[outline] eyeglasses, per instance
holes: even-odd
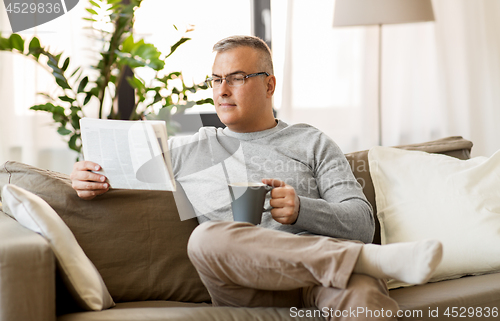
[[[222,78],[218,77],[213,77],[207,78],[205,82],[209,87],[213,88],[217,88],[221,86],[223,80],[226,80],[228,86],[233,87],[240,86],[244,84],[245,83],[245,79],[261,75],[266,75],[266,77],[270,75],[269,73],[265,72],[258,72],[260,73],[255,73],[246,75],[240,74],[232,74]]]

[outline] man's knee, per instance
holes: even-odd
[[[194,229],[188,241],[188,255],[191,257],[199,255],[204,255],[208,253],[213,254],[226,251],[228,246],[230,246],[232,237],[231,238],[232,231],[239,228],[243,225],[247,225],[246,223],[242,223],[226,221],[209,221],[201,224]]]
[[[211,246],[214,232],[218,229],[219,222],[213,222],[209,221],[201,224],[196,227],[191,234],[188,241],[188,253],[191,257],[191,254],[196,254],[202,252],[207,246]]]

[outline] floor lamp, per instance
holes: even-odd
[[[382,145],[382,108],[381,104],[382,60],[382,25],[430,21],[434,21],[434,17],[431,0],[336,0],[333,23],[334,27],[347,26],[378,25],[379,36],[378,41],[378,98],[378,137],[379,145]]]

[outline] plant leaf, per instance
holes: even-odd
[[[146,66],[146,63],[144,61],[140,60],[130,57],[123,57],[119,60],[120,64],[124,64],[129,66],[129,67],[133,69],[138,67],[142,67]]]
[[[154,101],[150,104],[152,105],[162,100],[163,98],[159,92],[156,92],[154,99]]]
[[[59,134],[65,136],[63,135],[68,135],[72,133],[73,132],[65,127],[62,126],[58,128],[57,131]]]
[[[146,65],[149,67],[157,71],[162,70],[164,68],[165,64],[165,62],[159,59],[153,59]]]
[[[124,40],[122,46],[122,50],[120,51],[130,53],[134,47],[134,41],[132,33],[131,35]]]
[[[88,76],[87,76],[83,78],[80,83],[78,88],[77,92],[80,93],[84,92],[84,90],[89,81]]]
[[[0,50],[8,50],[12,49],[10,42],[11,41],[7,38],[3,38],[0,32]]]
[[[191,38],[184,38],[184,37],[182,38],[176,43],[172,46],[171,47],[171,52],[165,57],[167,58],[174,53],[177,48],[182,44],[189,40],[191,40]]]
[[[54,70],[59,69],[58,65],[57,67],[57,62],[54,57],[53,57],[49,55],[48,58],[50,59],[47,61],[47,65]]]
[[[154,45],[150,44],[144,44],[140,46],[139,50],[136,51],[135,55],[137,55],[146,60],[151,59],[158,58],[161,54]]]
[[[94,6],[98,8],[101,8],[97,3],[91,0],[88,1]]]
[[[76,133],[72,135],[68,143],[69,148],[76,151],[79,153],[81,152],[81,146],[77,146],[76,143],[77,140],[80,136],[80,134],[76,134]]]
[[[76,74],[81,68],[82,67],[78,67],[71,75],[70,78],[76,75]]]
[[[205,98],[207,99],[203,99],[196,101],[196,105],[197,105],[208,104],[206,103],[214,105],[214,102],[212,98]]]
[[[56,77],[56,82],[61,88],[66,89],[71,89],[71,88],[67,82],[66,80]],[[55,77],[55,72],[54,75]]]
[[[67,96],[59,96],[58,98],[63,101],[67,102],[72,103],[76,100]]]
[[[57,69],[52,72],[53,76],[57,79],[61,79],[59,80],[65,81],[65,77],[64,76],[60,71],[61,70],[57,68]]]
[[[88,103],[92,97],[93,96],[92,93],[88,92],[86,96],[83,103],[84,107],[87,103],[88,105]]]
[[[56,123],[57,122],[61,123],[61,125],[65,126],[68,121],[68,117],[66,116],[64,112],[64,108],[59,106],[55,106],[54,110],[52,112],[53,119]]]
[[[55,106],[51,103],[47,103],[45,104],[35,105],[29,108],[32,110],[39,111],[53,112],[52,111],[54,110]]]
[[[17,50],[21,52],[21,54],[24,50],[24,40],[20,35],[16,34],[12,34],[9,39],[11,47],[12,48]]]
[[[141,46],[145,44],[143,39],[138,40],[140,41],[135,42],[133,47],[131,51],[130,52],[130,53],[132,56],[137,55],[137,50],[139,50]]]
[[[98,15],[96,11],[90,8],[86,8],[85,10],[93,15]]]
[[[70,116],[71,118],[71,125],[76,129],[80,129],[80,126],[79,121],[81,118],[78,113],[78,111],[81,109],[77,108],[76,109],[72,109],[72,112]]]
[[[64,62],[62,67],[60,68],[64,71],[66,71],[68,67],[70,62],[70,58],[68,57],[67,57]]]
[[[92,88],[89,92],[91,94],[95,96],[96,97],[100,96],[99,95],[99,88],[97,87]]]
[[[127,81],[133,88],[141,90],[141,89],[145,89],[145,84],[141,80],[134,76],[135,77],[126,77]]]
[[[58,115],[65,116],[65,108],[60,106],[54,106],[53,111],[52,109],[53,114]]]
[[[114,2],[119,2],[115,4],[111,6],[108,10],[111,11],[115,12],[120,11],[118,10],[124,6],[118,1],[122,1],[120,0],[116,1],[112,1]],[[110,19],[114,20],[117,18],[112,18]],[[109,0],[108,1],[108,3],[112,3]]]
[[[41,46],[38,38],[37,37],[33,37],[29,44],[29,54],[33,55],[36,59],[37,60],[38,60],[41,52]]]

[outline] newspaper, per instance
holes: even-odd
[[[111,188],[124,189],[156,190],[175,191],[176,187],[172,169],[171,160],[167,142],[168,138],[165,121],[130,121],[81,118],[80,124],[84,159],[101,165],[101,170],[97,172],[106,176]]]

